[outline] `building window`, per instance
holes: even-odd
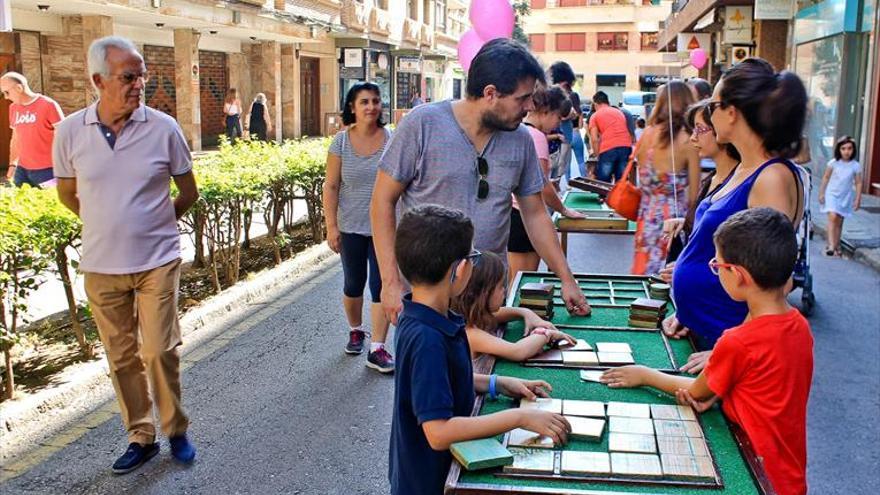
[[[530,47],[533,52],[544,52],[546,43],[546,34],[530,34],[529,39]]]
[[[640,32],[641,40],[641,50],[656,50],[658,47],[658,32]]]
[[[406,13],[408,19],[414,20],[418,20],[418,0],[409,0],[406,4],[407,8]]]
[[[530,8],[533,9],[542,9],[546,7],[546,0],[530,0]]]
[[[585,33],[560,33],[556,35],[556,51],[565,51],[569,52],[580,51],[585,51]]]
[[[586,0],[558,0],[558,7],[577,7],[586,5]]]
[[[440,30],[445,30],[446,26],[447,14],[447,0],[435,0],[435,26]]]
[[[628,50],[628,33],[624,32],[615,32],[613,33],[598,33],[597,40],[598,38],[598,45],[597,49],[600,51],[624,51]]]

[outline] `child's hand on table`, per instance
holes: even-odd
[[[612,388],[632,388],[641,386],[646,383],[645,376],[651,369],[640,365],[630,365],[609,369],[602,374],[601,378],[601,382]]]
[[[685,406],[690,406],[699,413],[704,412],[713,406],[717,402],[718,398],[717,396],[712,396],[711,398],[701,401],[694,399],[688,391],[687,389],[678,389],[676,392],[676,399],[679,404]]]
[[[558,346],[564,342],[566,342],[570,345],[574,345],[578,342],[574,337],[561,331],[555,330],[549,330],[548,335],[551,343],[558,347]]]
[[[543,319],[531,310],[527,309],[523,312],[523,319],[525,327],[524,336],[529,336],[534,329],[539,328],[543,328],[554,331],[556,330],[556,326],[552,323]]]
[[[560,414],[553,413],[546,411],[535,409],[518,409],[520,415],[518,427],[534,432],[552,439],[555,445],[562,445],[566,443],[571,427],[567,420]]]
[[[679,370],[685,372],[692,374],[699,374],[705,367],[711,355],[712,351],[695,352],[690,355],[687,363],[680,367]]]
[[[544,398],[549,397],[549,392],[552,392],[552,386],[548,383],[542,380],[526,380],[505,376],[498,376],[496,383],[499,393],[508,397],[515,398],[520,398],[533,401],[539,397]]]

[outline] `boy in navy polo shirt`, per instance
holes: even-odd
[[[474,374],[463,318],[449,311],[450,299],[464,290],[481,253],[472,250],[474,230],[471,221],[460,211],[429,204],[411,209],[403,215],[398,226],[395,247],[399,268],[412,287],[412,295],[405,298],[397,330],[397,368],[395,376],[394,408],[389,461],[389,478],[393,495],[418,495],[441,494],[452,459],[449,448],[452,443],[495,436],[516,428],[524,428],[550,437],[559,444],[566,442],[570,426],[561,415],[533,409],[516,408],[485,416],[471,417],[476,392],[533,400],[537,397],[546,397],[551,388],[547,382]]]

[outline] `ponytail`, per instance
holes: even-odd
[[[764,148],[772,155],[783,158],[792,158],[798,155],[801,149],[801,139],[807,112],[807,95],[805,87],[797,75],[788,71],[776,73],[771,65],[763,59],[752,57],[731,68],[723,77],[724,82],[720,96],[724,106],[732,105],[742,114],[750,128],[761,137]]]

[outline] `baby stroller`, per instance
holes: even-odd
[[[797,233],[798,243],[798,255],[792,277],[793,281],[793,289],[801,289],[801,313],[805,316],[811,316],[817,300],[813,291],[813,279],[810,270],[810,241],[812,237],[812,230],[810,202],[812,187],[811,172],[809,168],[798,166],[804,191],[804,208],[803,217]]]

